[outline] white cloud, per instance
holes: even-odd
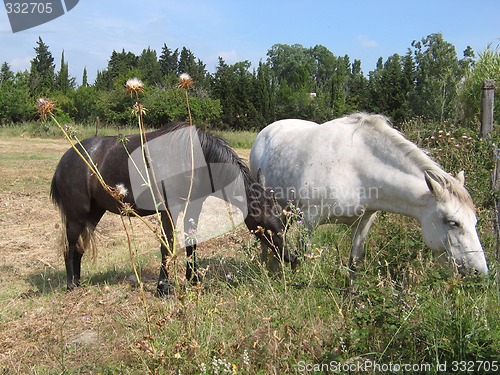
[[[363,47],[368,48],[375,48],[379,46],[378,42],[376,40],[370,39],[365,35],[358,35],[357,39],[358,41]]]
[[[234,50],[228,51],[223,51],[218,53],[218,56],[222,58],[227,64],[231,64],[235,63],[239,61],[239,57],[237,51],[233,49]]]
[[[33,56],[27,56],[29,57],[16,58],[12,59],[9,63],[9,65],[12,71],[20,71],[29,70],[31,66],[31,60],[35,57]]]

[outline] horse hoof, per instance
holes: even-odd
[[[195,286],[202,283],[202,277],[198,275],[195,275],[188,279],[190,284],[193,286]]]
[[[67,286],[67,291],[69,292],[75,290],[78,286],[79,288],[79,282],[78,284],[72,283],[68,283]]]
[[[174,295],[174,289],[170,284],[168,281],[159,281],[157,287],[157,296],[160,297],[169,297]]]

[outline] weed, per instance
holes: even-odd
[[[104,217],[98,242],[104,250],[96,263],[85,262],[85,286],[74,293],[64,293],[64,268],[51,240],[57,212],[48,205],[47,188],[57,157],[65,146],[61,141],[1,137],[3,178],[0,191],[0,286],[3,301],[0,311],[0,372],[53,374],[58,373],[259,374],[300,372],[304,364],[316,365],[370,363],[398,363],[431,364],[430,372],[437,373],[436,364],[455,361],[493,361],[498,359],[500,340],[498,264],[492,220],[492,143],[498,142],[498,136],[482,141],[467,131],[465,140],[463,131],[448,125],[423,123],[408,124],[404,131],[414,141],[427,148],[444,168],[455,173],[463,169],[467,172],[466,184],[478,207],[478,228],[491,271],[488,277],[460,277],[439,265],[422,242],[419,227],[415,221],[392,214],[382,214],[375,223],[368,239],[365,259],[357,280],[357,294],[350,293],[348,267],[350,236],[345,226],[324,225],[311,233],[300,227],[300,212],[293,212],[289,241],[302,252],[300,268],[281,267],[285,277],[275,277],[258,263],[259,249],[254,239],[240,229],[199,246],[199,262],[205,273],[203,286],[187,287],[181,278],[177,295],[167,300],[153,297],[158,261],[157,245],[138,220],[133,218],[134,258],[145,292],[128,282],[132,269],[123,232],[116,233],[121,224],[118,217]],[[94,343],[71,343],[84,332],[95,332]],[[32,178],[19,179],[19,168]],[[453,142],[461,138],[459,150]]]

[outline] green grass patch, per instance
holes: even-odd
[[[0,126],[0,136],[19,137],[48,138],[58,139],[63,137],[63,135],[59,128],[54,124],[50,122],[34,122],[25,123],[5,126]],[[82,140],[96,135],[96,127],[82,124],[72,124],[62,125],[67,127],[69,133],[76,136]],[[101,126],[97,130],[97,135],[100,136],[116,135],[121,133],[126,135],[131,134],[138,133],[138,129],[134,127]]]
[[[430,149],[434,157],[450,172],[467,171],[467,184],[478,206],[478,229],[491,271],[487,277],[457,276],[453,270],[439,266],[422,241],[419,225],[413,220],[392,214],[381,214],[373,226],[366,247],[366,254],[353,288],[350,284],[348,269],[350,233],[346,226],[326,225],[300,240],[303,250],[302,264],[295,271],[285,266],[280,275],[268,272],[258,261],[260,251],[254,240],[237,231],[198,246],[198,263],[204,274],[203,286],[187,286],[182,278],[184,259],[181,255],[172,268],[178,267],[176,295],[170,298],[157,298],[154,294],[159,264],[159,244],[138,224],[134,223],[134,258],[144,284],[144,294],[134,278],[127,242],[118,216],[106,215],[98,227],[99,256],[95,262],[85,261],[83,267],[83,287],[69,293],[65,292],[65,269],[56,241],[59,219],[48,199],[48,189],[55,166],[67,145],[61,140],[21,137],[16,138],[4,128],[0,128],[2,181],[0,190],[0,373],[70,374],[74,373],[131,374],[224,374],[317,373],[336,372],[332,365],[363,366],[371,373],[375,365],[401,364],[428,365],[423,372],[438,374],[437,365],[447,363],[447,373],[453,373],[452,362],[473,361],[477,373],[496,373],[477,368],[479,361],[489,361],[490,368],[500,352],[500,293],[493,221],[495,214],[490,178],[492,163],[491,143],[499,141],[498,137],[487,141],[464,138],[460,131],[439,138],[439,128],[425,128],[418,122],[405,131],[418,143]],[[223,132],[233,147],[246,147],[254,135]],[[92,131],[90,127],[78,136],[82,138]]]
[[[4,136],[15,137],[24,136],[40,138],[60,138],[64,136],[55,124],[38,122],[28,122],[26,123],[18,124],[0,127],[0,136]],[[224,131],[214,130],[214,134],[225,139],[231,147],[237,148],[250,149],[258,133],[251,131]],[[122,134],[126,135],[138,133],[138,129],[135,127],[100,126],[97,130],[97,136],[104,136]],[[75,135],[82,140],[96,135],[96,130],[95,126],[79,124],[67,124],[70,133]]]
[[[231,147],[236,148],[250,149],[258,133],[259,132],[245,131],[215,131],[215,135],[224,138],[228,142]]]

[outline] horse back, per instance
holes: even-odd
[[[363,141],[354,136],[354,128],[348,124],[341,123],[320,125],[309,121],[299,120],[281,120],[270,125],[259,133],[252,148],[250,158],[250,166],[253,177],[264,176],[267,183],[276,186],[302,186],[309,181],[322,181],[330,185],[339,180],[334,176],[353,174],[359,165],[357,161],[360,156],[361,145]]]
[[[103,176],[104,180],[108,182],[109,178],[102,167],[107,156],[115,147],[116,141],[116,137],[95,137],[84,140],[67,150],[60,159],[52,179],[50,193],[52,200],[66,216],[78,218],[87,214],[91,209],[92,202],[99,194],[95,193],[99,191],[105,193],[99,182],[92,173],[89,167],[83,159],[84,158],[87,162],[95,165]],[[116,171],[122,170],[117,165]]]

